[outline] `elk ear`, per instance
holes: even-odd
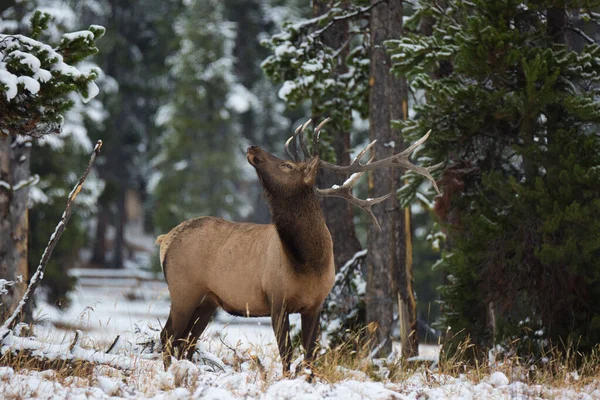
[[[318,155],[310,159],[307,163],[307,165],[303,175],[304,183],[307,185],[311,186],[315,184],[316,177],[318,170],[320,160]]]

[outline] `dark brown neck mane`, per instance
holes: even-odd
[[[332,241],[322,213],[319,201],[311,189],[292,198],[282,199],[276,199],[267,195],[267,199],[270,205],[272,217],[272,222],[275,226],[286,251],[292,258],[295,269],[299,272],[317,272],[327,267],[331,256],[332,248]]]

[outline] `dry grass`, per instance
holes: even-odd
[[[464,377],[475,385],[487,379],[493,372],[500,371],[512,382],[519,381],[529,385],[542,385],[550,387],[583,390],[590,385],[600,388],[600,346],[586,356],[576,351],[574,346],[553,347],[535,361],[525,360],[508,351],[503,352],[503,356],[481,362],[468,362],[466,356],[473,351],[473,345],[467,341],[461,343],[452,357],[442,357],[437,365],[425,362],[407,362],[403,360],[373,360],[371,356],[371,345],[363,332],[357,332],[349,341],[322,352],[309,373],[297,359],[296,376],[311,375],[319,382],[334,384],[347,380],[382,382],[399,388],[416,373],[422,377],[425,387],[432,388],[442,386],[451,378]],[[0,358],[0,366],[9,366],[16,372],[31,370],[46,372],[50,379],[69,386],[75,377],[79,385],[94,385],[99,375],[117,377],[126,385],[146,394],[151,394],[159,390],[172,390],[178,387],[186,387],[192,392],[208,382],[202,380],[205,373],[195,367],[184,371],[172,370],[173,377],[168,380],[163,372],[161,359],[152,364],[141,365],[126,373],[85,361],[40,359],[27,351],[13,352],[7,351]],[[281,366],[274,346],[257,345],[243,348],[240,343],[233,345],[221,341],[204,338],[205,343],[210,342],[210,350],[224,361],[228,368],[228,374],[241,372],[246,374],[246,380],[261,392],[265,392],[270,386],[282,379]]]
[[[6,351],[0,358],[0,366],[12,368],[15,372],[36,371],[45,371],[52,370],[54,377],[57,381],[62,382],[68,377],[75,377],[87,380],[92,374],[97,365],[90,362],[79,360],[61,360],[55,359],[51,360],[35,356],[31,351],[20,351],[16,352],[10,351]]]
[[[577,350],[577,345],[572,343],[552,346],[548,346],[542,354],[536,357],[521,358],[517,354],[518,341],[513,342],[493,359],[486,358],[472,359],[474,346],[468,338],[459,344],[453,355],[449,357],[441,356],[438,367],[438,373],[455,377],[462,375],[467,376],[471,382],[477,383],[497,371],[504,373],[511,381],[518,381],[531,385],[544,385],[559,388],[565,388],[580,389],[593,383],[600,384],[600,343],[589,353],[584,354]]]

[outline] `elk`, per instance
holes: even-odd
[[[215,217],[200,217],[183,222],[166,234],[158,237],[157,242],[160,246],[160,259],[171,298],[171,307],[168,319],[161,333],[165,366],[169,365],[171,355],[191,359],[198,339],[208,324],[215,310],[220,307],[230,314],[249,317],[270,316],[282,362],[284,374],[288,373],[292,355],[289,333],[289,314],[298,312],[301,316],[302,344],[306,352],[305,361],[309,366],[315,356],[317,329],[321,306],[333,286],[335,272],[332,240],[321,210],[318,196],[337,196],[366,211],[374,223],[379,226],[370,207],[390,197],[391,193],[379,198],[362,200],[352,196],[352,187],[365,172],[381,168],[402,167],[413,170],[429,179],[437,187],[430,173],[435,167],[426,168],[413,165],[409,160],[411,153],[428,138],[429,133],[404,151],[383,160],[361,163],[361,158],[376,142],[371,143],[357,155],[349,166],[341,166],[328,163],[319,158],[319,133],[327,119],[314,129],[312,156],[308,150],[303,135],[310,121],[299,127],[285,145],[285,152],[291,160],[283,160],[256,146],[247,148],[247,160],[255,168],[270,207],[273,222],[266,224],[231,222]],[[318,170],[328,168],[341,173],[352,174],[343,185],[320,190],[314,186]],[[298,143],[305,158],[299,156]]]

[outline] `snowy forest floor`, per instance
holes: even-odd
[[[166,372],[158,355],[144,354],[139,343],[156,338],[169,310],[165,287],[160,286],[133,293],[110,287],[80,288],[74,293],[72,306],[64,314],[44,304],[38,306],[37,315],[41,323],[34,327],[35,340],[48,346],[44,353],[58,359],[64,358],[76,330],[80,330],[81,353],[92,359],[91,353],[100,355],[110,347],[116,336],[120,336],[117,348],[111,352],[128,361],[126,368],[82,363],[52,370],[45,366],[33,368],[17,356],[10,358],[5,355],[0,370],[0,397],[4,399],[23,399],[28,398],[59,399],[149,398],[160,399],[199,398],[226,400],[244,398],[285,399],[505,399],[600,399],[600,377],[583,379],[571,371],[566,371],[563,380],[529,381],[518,369],[502,364],[450,376],[424,366],[391,371],[395,368],[384,360],[377,360],[368,368],[356,369],[335,365],[310,383],[302,371],[294,378],[283,378],[269,318],[247,319],[218,314],[203,336],[201,350],[215,356],[213,363],[178,361]],[[420,346],[421,355],[436,358],[437,346]],[[13,337],[13,343],[29,339]],[[367,364],[362,359],[353,365]]]

